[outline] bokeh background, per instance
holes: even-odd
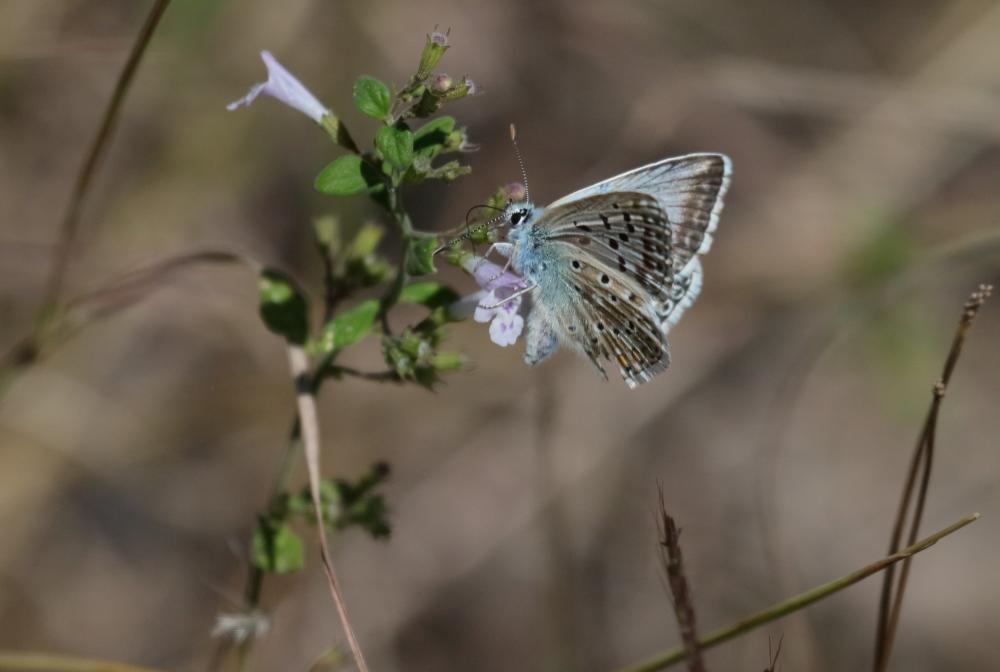
[[[1000,269],[1000,4],[983,0],[804,1],[404,2],[173,0],[150,46],[85,209],[66,292],[79,294],[165,255],[206,248],[235,249],[294,272],[316,294],[320,270],[310,243],[310,219],[334,211],[349,225],[382,217],[362,198],[334,200],[312,191],[312,177],[339,152],[309,121],[269,100],[232,114],[224,106],[264,76],[258,50],[270,49],[363,137],[374,129],[351,107],[350,84],[362,72],[401,84],[413,70],[427,31],[450,26],[452,45],[441,69],[471,76],[485,92],[451,109],[483,149],[470,157],[473,174],[453,184],[415,187],[408,201],[420,229],[450,229],[499,185],[519,177],[506,127],[515,121],[537,203],[664,155],[717,150],[732,155],[736,171],[699,302],[672,333],[672,370],[638,391],[597,380],[587,363],[565,352],[535,370],[521,365],[519,350],[495,348],[481,324],[458,324],[449,343],[474,360],[474,370],[452,376],[437,392],[357,381],[328,386],[320,400],[326,473],[354,477],[379,458],[391,462],[392,539],[380,543],[355,530],[336,537],[334,558],[359,635],[374,670],[608,670],[679,642],[656,548],[656,482],[678,523],[702,632],[874,560],[885,550],[906,465],[965,296]],[[246,574],[241,549],[269,495],[294,403],[282,343],[258,323],[254,278],[236,268],[199,268],[179,275],[133,308],[89,327],[10,382],[0,404],[0,648],[71,653],[177,670],[207,670],[216,643],[209,635],[218,612],[233,612]],[[5,0],[0,5],[0,345],[7,348],[31,328],[73,180],[149,2]],[[893,661],[900,670],[989,670],[1000,660],[998,624],[1000,304],[986,304],[944,402],[924,531],[978,510],[984,519],[916,559]],[[760,670],[780,636],[784,670],[866,669],[870,663],[879,581],[872,580],[707,654],[710,670]],[[252,670],[301,670],[342,637],[312,541],[305,573],[267,582],[264,599],[274,627],[255,649]],[[346,355],[360,369],[381,365],[375,339]],[[456,288],[472,290],[467,277],[444,271]]]

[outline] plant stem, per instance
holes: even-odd
[[[698,642],[698,648],[705,650],[746,633],[764,624],[771,622],[819,601],[930,547],[945,537],[979,519],[980,513],[974,513],[923,539],[899,551],[845,576],[802,593],[749,616],[735,624],[712,632]],[[622,668],[617,672],[649,672],[662,669],[683,661],[689,653],[684,646],[665,651],[639,663]]]
[[[290,369],[295,385],[299,421],[308,471],[311,495],[315,511],[319,536],[322,563],[327,577],[329,588],[359,672],[368,672],[367,665],[347,612],[346,606],[330,556],[327,540],[322,505],[320,499],[320,438],[314,386],[308,357],[303,347],[289,343],[288,350]]]
[[[386,187],[387,191],[388,208],[399,228],[402,240],[402,248],[396,276],[392,284],[381,299],[379,314],[384,334],[388,335],[392,334],[388,319],[388,313],[397,302],[402,291],[409,279],[406,269],[410,245],[415,236],[412,222],[401,201],[398,188],[387,183]]]
[[[78,173],[60,229],[55,261],[49,275],[44,292],[39,314],[39,320],[52,309],[60,294],[77,229],[83,203],[91,185],[98,163],[104,155],[120,114],[123,103],[136,71],[157,26],[171,0],[155,0],[138,35],[126,62],[119,76],[102,118],[101,124]]]
[[[151,668],[136,666],[124,663],[52,654],[19,652],[0,652],[0,670],[7,672],[160,672]]]
[[[934,453],[938,416],[944,396],[963,347],[966,336],[979,310],[992,293],[992,285],[980,285],[977,291],[973,292],[965,304],[939,381],[934,385],[931,403],[911,458],[889,545],[889,553],[894,552],[899,547],[919,473],[920,482],[915,499],[915,506],[909,529],[908,542],[912,544],[918,533],[926,501]],[[895,580],[895,568],[890,568],[884,575],[877,618],[875,652],[873,662],[873,671],[882,672],[887,669],[901,612],[903,598],[909,575],[910,563],[908,558],[901,567],[899,578]]]

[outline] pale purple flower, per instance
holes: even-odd
[[[481,257],[470,255],[462,261],[462,267],[473,276],[482,290],[469,298],[477,303],[472,318],[477,322],[490,324],[489,331],[492,342],[503,347],[515,344],[524,327],[524,318],[520,315],[519,310],[522,300],[521,296],[510,298],[515,293],[528,287],[521,277],[510,271],[505,271],[499,266]]]
[[[267,51],[261,51],[261,57],[267,68],[268,78],[266,82],[255,84],[244,97],[227,105],[227,109],[232,111],[241,107],[249,106],[262,93],[272,97],[305,114],[317,123],[321,123],[322,118],[330,112],[298,79],[287,70]]]

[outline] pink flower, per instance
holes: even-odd
[[[322,119],[329,111],[297,78],[288,71],[267,51],[261,51],[261,57],[267,68],[268,78],[266,82],[255,84],[244,97],[227,105],[227,109],[232,111],[241,107],[249,106],[262,93],[278,100],[310,117],[317,123],[322,123]]]
[[[482,323],[490,322],[489,332],[492,341],[503,347],[515,344],[524,327],[524,319],[519,313],[522,297],[509,298],[517,292],[528,287],[521,278],[511,271],[505,271],[499,266],[481,257],[469,255],[462,262],[462,267],[473,276],[482,290],[462,302],[475,302],[474,321]]]

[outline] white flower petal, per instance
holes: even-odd
[[[497,314],[490,326],[489,331],[491,339],[494,343],[502,347],[506,347],[515,344],[523,329],[524,319],[518,314],[509,315],[503,314]]]
[[[266,94],[307,115],[317,123],[321,123],[322,118],[330,112],[299,80],[286,69],[267,51],[261,51],[261,57],[267,67],[268,75],[267,82],[254,85],[246,96],[226,106],[231,111],[251,104],[262,93]]]

